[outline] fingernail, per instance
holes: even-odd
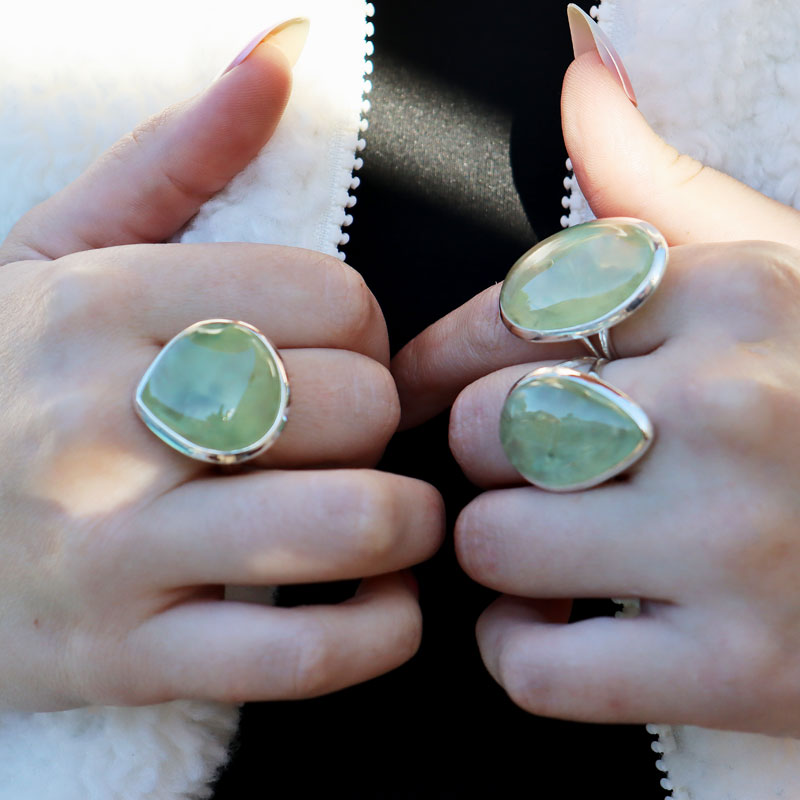
[[[638,105],[632,84],[622,61],[609,38],[595,21],[586,12],[571,2],[568,6],[568,17],[575,58],[592,51],[597,52],[606,67],[619,83],[632,103]]]
[[[250,41],[226,68],[220,73],[219,77],[227,73],[246,60],[251,53],[261,44],[266,41],[282,50],[291,66],[295,65],[304,47],[308,36],[310,25],[310,20],[304,16],[287,20],[261,32]]]

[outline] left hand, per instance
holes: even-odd
[[[627,477],[581,493],[551,494],[526,484],[506,460],[497,435],[500,412],[508,389],[539,362],[586,355],[580,343],[530,345],[509,334],[498,316],[499,285],[488,289],[419,335],[398,354],[393,364],[407,426],[418,423],[456,399],[451,418],[450,447],[468,477],[487,491],[465,508],[456,525],[456,548],[461,565],[474,579],[505,594],[480,617],[477,637],[486,666],[517,704],[536,714],[589,721],[684,723],[781,735],[800,735],[800,491],[800,249],[800,214],[683,155],[661,142],[593,54],[580,57],[566,75],[563,99],[565,137],[580,185],[597,216],[635,216],[651,222],[665,234],[672,248],[665,281],[645,308],[614,328],[614,342],[622,357],[604,367],[603,377],[639,402],[654,422],[658,437],[650,453]],[[567,625],[572,597],[642,597],[642,615],[633,619],[593,619]]]

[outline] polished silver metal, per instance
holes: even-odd
[[[651,446],[655,436],[654,426],[645,411],[629,396],[600,377],[600,372],[610,359],[591,357],[583,357],[562,362],[554,366],[540,367],[526,374],[515,383],[509,391],[507,397],[519,386],[534,378],[560,377],[589,386],[600,395],[618,407],[632,419],[642,433],[642,440],[627,458],[617,464],[612,468],[588,481],[558,488],[540,485],[521,473],[522,477],[531,484],[548,491],[562,493],[593,488],[626,471],[642,458]]]
[[[591,375],[599,379],[600,377],[600,371],[605,364],[608,363],[608,359],[595,357],[581,357],[561,362],[554,366],[549,368],[545,367],[539,368],[527,374],[523,379],[531,377],[536,374],[548,372],[556,374],[562,374],[557,370],[571,370],[575,372],[579,372],[585,375]]]
[[[179,332],[167,343],[145,372],[136,389],[134,403],[137,412],[152,432],[183,455],[197,460],[220,465],[231,465],[241,463],[256,457],[270,448],[278,439],[287,421],[290,402],[290,388],[285,366],[276,348],[262,332],[253,326],[242,321],[220,318],[199,321]],[[274,359],[280,380],[281,396],[278,416],[268,431],[257,441],[246,448],[229,451],[222,451],[200,447],[174,431],[152,414],[142,401],[141,396],[150,376],[166,351],[174,341],[202,326],[219,323],[232,324],[246,329],[255,334]]]
[[[635,218],[616,217],[599,220],[604,222],[615,223],[635,224],[651,237],[654,247],[653,259],[647,275],[628,299],[603,316],[579,326],[562,329],[556,332],[535,330],[520,327],[507,318],[500,303],[500,315],[507,328],[515,335],[527,341],[549,343],[570,340],[583,340],[590,352],[599,357],[616,358],[615,352],[607,335],[608,330],[631,315],[645,302],[650,298],[662,280],[668,261],[668,247],[665,237],[656,227],[649,223]],[[606,339],[600,337],[599,346],[590,341],[590,337],[606,331]]]
[[[582,338],[581,340],[591,355],[597,358],[602,358],[608,360],[615,360],[618,356],[612,341],[610,329],[605,329],[594,335],[595,336]]]

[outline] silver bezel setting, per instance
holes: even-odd
[[[194,459],[213,464],[224,465],[238,464],[258,456],[271,447],[277,440],[287,421],[290,402],[290,388],[284,364],[277,350],[262,332],[250,324],[241,321],[221,318],[216,318],[197,322],[182,330],[167,342],[145,372],[138,384],[134,398],[135,409],[150,430],[163,441],[182,454]],[[238,326],[254,334],[264,346],[274,360],[280,380],[281,394],[279,408],[275,421],[268,431],[257,441],[245,448],[228,451],[222,451],[202,447],[180,435],[152,414],[142,401],[142,394],[152,373],[166,352],[175,341],[193,332],[203,326],[221,323]]]
[[[519,474],[529,483],[544,490],[560,493],[576,491],[592,488],[625,471],[642,458],[650,447],[655,437],[654,427],[645,411],[630,397],[599,377],[598,370],[606,363],[605,359],[589,357],[563,362],[555,366],[540,367],[528,373],[513,384],[506,397],[506,403],[516,388],[535,379],[557,377],[588,386],[598,394],[619,408],[633,420],[642,434],[642,439],[635,449],[624,459],[609,469],[589,480],[571,485],[554,487],[536,481],[518,470]]]
[[[526,341],[548,343],[579,339],[586,339],[621,322],[633,313],[650,298],[662,280],[668,261],[668,246],[665,238],[659,230],[649,223],[635,218],[615,217],[599,219],[598,222],[607,222],[611,224],[621,224],[634,225],[643,230],[653,241],[654,251],[651,265],[647,275],[628,299],[604,315],[579,326],[561,329],[557,331],[544,331],[525,328],[517,325],[507,318],[502,305],[502,290],[498,299],[501,318],[508,329],[516,336]],[[525,256],[524,254],[511,269]]]

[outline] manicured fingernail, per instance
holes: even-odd
[[[595,21],[574,3],[569,3],[568,8],[568,17],[575,58],[592,51],[597,52],[606,67],[619,83],[633,104],[638,105],[632,84],[622,61],[609,38]]]
[[[304,17],[297,17],[283,22],[261,32],[251,40],[225,69],[220,73],[220,77],[228,72],[246,60],[251,53],[261,44],[267,41],[282,50],[291,66],[295,65],[304,47],[308,36],[310,25],[309,19]]]

